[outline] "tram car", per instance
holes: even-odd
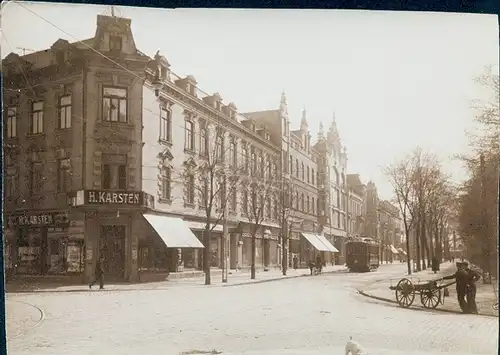
[[[371,238],[365,237],[356,237],[346,242],[346,265],[350,272],[368,272],[372,270],[376,270],[379,266],[380,262],[379,263],[380,248],[379,244]]]

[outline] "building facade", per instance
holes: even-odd
[[[366,186],[361,181],[359,174],[347,174],[348,194],[348,236],[360,236],[364,235],[366,206]]]
[[[326,261],[343,263],[343,244],[348,233],[348,185],[346,181],[347,157],[334,120],[325,138],[322,128],[317,142],[313,145],[304,109],[300,129],[291,131],[285,94],[277,110],[239,113],[234,103],[225,104],[219,94],[204,94],[193,76],[179,77],[172,72],[167,58],[158,53],[151,58],[136,48],[130,19],[98,15],[95,37],[72,43],[59,39],[48,49],[22,56],[11,53],[3,60],[4,94],[5,217],[6,223],[5,236],[6,266],[9,275],[57,275],[87,282],[92,279],[96,261],[102,258],[107,280],[146,281],[149,274],[203,268],[203,246],[206,242],[206,220],[210,217],[210,266],[219,267],[226,263],[233,269],[250,267],[251,261],[251,228],[256,223],[250,212],[249,182],[269,177],[280,183],[285,182],[291,187],[289,222],[291,229],[287,245],[281,241],[280,199],[276,191],[262,196],[263,209],[256,240],[256,266],[263,269],[280,266],[284,249],[304,263],[313,257],[312,251],[320,244]],[[162,226],[173,225],[189,240],[188,230],[195,238],[184,244],[165,231]],[[332,257],[330,242],[341,252]],[[310,242],[311,234],[324,242]],[[207,217],[208,204],[212,209]]]

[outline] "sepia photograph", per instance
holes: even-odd
[[[490,355],[498,352],[498,271],[500,112],[498,15],[399,11],[163,8],[11,1],[2,3],[1,55],[3,138],[3,252],[6,348],[9,355],[107,354],[340,355]]]

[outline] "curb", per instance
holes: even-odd
[[[284,276],[280,278],[275,278],[260,280],[241,282],[243,283],[229,284],[225,284],[218,287],[231,287],[248,285],[261,283],[265,283],[277,281],[281,281],[289,279],[293,279],[303,277],[310,277],[323,275],[327,274],[342,273],[348,271],[345,269],[341,269],[343,270],[338,270],[323,272],[319,275],[315,275],[305,274],[289,276]]]
[[[6,292],[6,294],[14,295],[17,294],[46,294],[69,293],[77,293],[100,292],[120,292],[143,291],[157,291],[168,290],[171,288],[167,286],[166,287],[152,288],[131,288],[113,289],[105,288],[102,290],[97,289],[91,290],[76,290],[72,289],[66,290],[21,290],[9,292]],[[284,277],[250,281],[245,281],[240,283],[230,284],[222,284],[220,285],[216,284],[206,285],[202,284],[190,285],[188,286],[192,287],[196,286],[205,288],[224,287],[232,287],[271,282],[297,278],[302,277],[307,277],[318,276],[316,275],[302,274],[300,275],[286,276]],[[336,270],[324,272],[321,274],[331,274],[345,272],[347,271],[343,269],[341,270]]]
[[[431,309],[427,309],[423,307],[417,306],[412,306],[406,309],[425,312],[431,312],[431,313],[435,311],[438,312],[456,314],[464,314],[461,312],[439,308]],[[392,304],[399,305],[396,301],[382,297],[369,294],[365,292],[361,289],[356,289],[357,293],[365,297]],[[498,318],[498,316],[489,314],[483,314],[479,313],[478,315],[486,317],[491,317]]]

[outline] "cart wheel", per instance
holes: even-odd
[[[396,287],[396,299],[399,305],[404,308],[408,308],[413,304],[415,296],[415,287],[409,279],[404,278],[399,281]]]
[[[434,309],[437,307],[441,300],[441,289],[440,289],[436,287],[431,287],[433,288],[425,288],[427,289],[421,291],[420,296],[422,305],[426,308],[430,309]]]

